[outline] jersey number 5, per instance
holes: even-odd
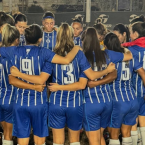
[[[128,67],[126,67],[126,63],[124,62],[122,62],[122,80],[125,80],[123,81],[128,80],[130,79],[130,71]]]

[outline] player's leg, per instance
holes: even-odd
[[[48,104],[46,103],[44,104],[42,104],[31,107],[32,108],[28,111],[30,111],[31,119],[32,126],[33,130],[34,137],[34,141],[36,145],[44,145],[45,143],[45,139],[48,135],[48,128],[47,121],[48,115],[47,117],[48,113]]]
[[[18,144],[21,145],[28,145],[29,143],[29,139],[31,128],[31,124],[30,115],[28,109],[30,107],[26,106],[21,106],[16,104],[14,105],[13,114],[13,136],[16,136],[18,139]]]
[[[101,115],[101,130],[100,128],[101,134],[101,145],[106,145],[106,144],[103,133],[104,133],[105,128],[108,127],[110,122],[112,111],[113,107],[112,109],[113,105],[112,107],[112,102],[113,101],[104,103],[104,109]]]
[[[90,103],[86,103],[85,105],[84,103],[84,120],[83,125],[86,132],[86,134],[89,140],[89,144],[92,145],[100,145],[101,143],[101,130],[100,132],[101,126],[101,115],[105,107],[105,103],[99,103],[95,104],[94,102],[94,104]]]
[[[130,105],[130,107],[129,111],[126,115],[123,120],[123,123],[121,127],[122,137],[122,144],[125,145],[132,145],[133,141],[132,142],[131,131],[132,126],[136,124],[136,119],[138,115],[138,109],[139,107],[137,99],[133,100],[132,100],[128,102],[128,105]]]
[[[120,131],[120,130],[124,117],[127,113],[130,107],[129,108],[128,102],[118,101],[118,102],[114,100],[113,101],[113,109],[111,117],[110,126],[109,124],[110,129],[109,127],[110,138],[109,145],[120,145],[119,137]]]
[[[52,104],[49,104],[49,127],[53,128],[52,129],[53,137],[53,145],[63,145],[65,140],[65,136],[64,129],[66,122],[66,107],[63,107],[56,104],[57,105]]]
[[[83,105],[80,106],[70,107],[67,108],[66,113],[67,111],[66,116],[66,122],[67,126],[69,129],[68,128],[69,140],[71,145],[80,145],[80,130],[82,129],[83,115]]]

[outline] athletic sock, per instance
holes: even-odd
[[[120,142],[118,138],[118,140],[110,139],[109,141],[109,145],[120,145]]]
[[[137,145],[138,137],[138,132],[136,131],[131,131],[131,133],[132,141],[133,145]]]
[[[125,137],[127,138],[122,137],[122,145],[132,145],[132,138],[130,137]]]
[[[145,145],[145,127],[140,127],[140,129],[142,140],[142,144]]]
[[[5,140],[3,140],[3,145],[13,145],[13,141]]]
[[[70,145],[80,145],[80,142],[73,142],[75,143],[70,143]]]
[[[138,140],[137,144],[140,145],[142,145],[142,139],[140,129],[140,127],[137,127],[138,135]]]
[[[53,145],[65,145],[63,144],[59,144],[53,143]]]

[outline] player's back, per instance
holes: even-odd
[[[52,82],[57,83],[61,85],[65,85],[75,83],[73,82],[78,82],[80,77],[85,77],[83,73],[86,69],[90,68],[90,66],[87,60],[82,51],[79,51],[75,58],[74,59],[69,65],[65,65],[53,64],[53,71],[52,78]],[[81,90],[77,91],[62,91],[52,92],[50,98],[50,103],[57,104],[61,106],[67,106],[65,107],[71,106],[76,107],[74,106],[79,106],[81,105],[83,100],[82,95],[82,94]]]
[[[44,67],[45,66],[45,62],[52,58],[54,56],[50,56],[49,53],[50,50],[46,50],[45,48],[34,46],[20,46],[15,49],[14,58],[13,62],[15,65],[20,71],[20,72],[25,73],[31,75],[41,75],[39,74],[43,71],[46,71]],[[46,87],[42,93],[33,90],[27,89],[22,89],[18,88],[17,90],[16,103],[20,104],[21,106],[24,105],[30,106],[31,105],[37,105],[42,104],[45,102],[47,102],[47,100]],[[50,69],[50,73],[51,75],[51,71]]]
[[[10,103],[14,102],[15,96],[15,87],[9,84],[9,77],[8,75],[10,74],[9,63],[9,62],[6,58],[0,57],[0,104],[4,105],[5,104],[12,104]],[[11,47],[10,47],[6,49],[11,49]]]
[[[142,79],[138,73],[134,71],[132,77],[133,86],[135,90],[137,98],[138,97],[144,97],[144,89],[145,91]],[[145,69],[145,48],[137,46],[136,44],[135,46],[129,47],[129,49],[132,53],[134,55],[132,56],[138,59],[137,61],[140,62],[141,66],[142,64],[143,69]]]

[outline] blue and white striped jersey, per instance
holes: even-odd
[[[86,76],[82,73],[89,68],[90,68],[90,65],[82,51],[79,51],[78,53],[72,62],[68,65],[51,64],[53,65],[52,81],[53,83],[57,83],[61,85],[65,85],[75,83],[73,82],[78,82],[80,77],[82,77],[86,78]],[[61,91],[53,92],[51,93],[49,102],[55,104],[62,106],[70,107],[80,106],[83,102],[82,91],[80,90],[78,91]]]
[[[136,57],[132,60],[127,62],[120,62],[116,64],[117,73],[117,77],[116,80],[114,80],[111,84],[110,82],[110,86],[112,97],[113,99],[117,101],[130,101],[135,99],[136,97],[132,82],[132,77],[133,71],[135,71],[142,67],[140,63],[139,63],[137,58]]]
[[[82,43],[81,38],[79,35],[78,37],[74,37],[74,44],[76,45],[80,45],[78,46],[82,47]]]
[[[10,65],[8,60],[6,58],[0,57],[0,104],[2,105],[6,104],[10,104],[14,102],[15,98],[15,96],[16,88],[13,86],[9,84],[9,79],[8,75],[10,74],[9,64]],[[7,52],[9,49],[13,49],[13,47],[9,47],[8,49],[7,47]]]
[[[23,46],[27,44],[26,43],[25,36],[24,35],[20,35],[20,37],[19,42],[20,40],[19,46]]]
[[[111,100],[111,96],[109,84],[103,84],[105,85],[100,85],[93,88],[86,87],[83,91],[84,101],[84,103],[101,103],[110,102]],[[106,49],[105,51],[107,56],[106,57],[106,64],[104,64],[100,70],[102,70],[106,69],[110,62],[116,63],[119,62],[123,60],[123,53],[121,53],[109,50]],[[94,71],[99,71],[98,67],[96,66],[96,62],[94,65]],[[96,81],[104,78],[106,76],[101,77],[101,78],[96,80]]]
[[[136,96],[139,97],[144,97],[144,91],[145,91],[142,79],[138,73],[134,71],[133,74],[132,78],[133,86],[135,90]],[[134,58],[137,58],[139,62],[142,66],[145,71],[145,48],[137,46],[136,44],[135,46],[129,47],[129,49],[132,53]]]
[[[52,67],[50,62],[51,62],[55,54],[51,50],[43,48],[44,47],[30,46],[20,46],[15,48],[13,52],[10,52],[14,54],[8,54],[8,55],[13,57],[8,59],[11,59],[12,65],[14,65],[21,71],[19,72],[25,73],[31,75],[40,75],[41,72],[44,72],[50,74],[52,73]],[[32,106],[42,104],[48,101],[47,98],[47,94],[46,87],[42,93],[36,91],[27,89],[23,89],[17,88],[16,102],[17,104],[22,106],[24,105],[28,106]],[[2,52],[3,54],[1,55],[5,55],[5,51],[4,53]]]
[[[53,51],[54,48],[56,43],[57,31],[53,30],[53,31],[49,33],[45,32],[43,32],[43,36],[42,41],[40,45],[42,47],[49,49]]]

